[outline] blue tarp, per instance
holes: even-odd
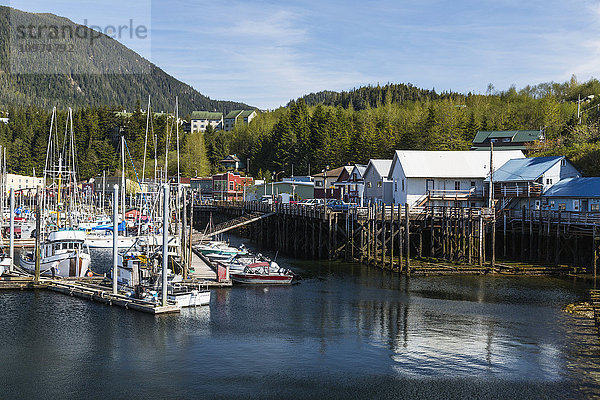
[[[105,224],[103,225],[99,225],[95,227],[92,228],[92,230],[101,230],[112,231],[113,229],[113,224]],[[125,229],[126,225],[124,221],[118,225],[118,231],[125,231]]]

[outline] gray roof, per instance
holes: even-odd
[[[367,167],[367,165],[361,164],[355,164],[353,169],[352,172],[356,169],[361,179],[363,177]]]
[[[363,174],[363,178],[369,168],[374,168],[378,175],[381,177],[387,178],[390,171],[390,168],[392,164],[392,160],[380,159],[371,159]]]
[[[569,178],[561,180],[549,188],[544,194],[545,197],[571,197],[594,198],[600,198],[600,177],[590,177],[586,178]]]
[[[503,165],[496,169],[493,176],[495,182],[510,182],[535,181],[556,164],[566,157],[562,156],[550,156],[548,157],[538,157],[514,159],[509,160]],[[489,181],[488,177],[485,181]]]

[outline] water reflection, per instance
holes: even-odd
[[[579,281],[546,278],[468,277],[405,277],[356,265],[278,259],[280,263],[302,274],[304,278],[298,285],[282,287],[241,287],[213,290],[210,307],[185,310],[178,316],[155,317],[46,292],[2,292],[0,299],[0,325],[3,339],[0,344],[4,372],[0,378],[0,398],[8,393],[29,398],[39,397],[38,384],[44,384],[44,397],[83,397],[93,393],[99,397],[150,396],[181,398],[230,396],[266,398],[431,397],[480,397],[491,398],[524,397],[574,398],[598,393],[600,380],[598,342],[590,321],[576,320],[559,309],[565,304],[586,297],[587,286]],[[110,264],[110,253],[106,260],[96,257],[98,271]]]

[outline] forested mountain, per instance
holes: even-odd
[[[34,14],[0,6],[0,107],[32,105],[49,109],[53,107],[111,106],[131,110],[140,99],[144,102],[151,95],[154,110],[169,111],[174,109],[175,96],[179,97],[180,114],[185,115],[194,110],[216,110],[226,113],[232,109],[249,108],[243,103],[213,100],[201,94],[190,86],[177,80],[133,51],[108,36],[90,30],[67,19],[50,14]],[[58,40],[34,40],[32,44],[47,43],[55,47],[53,51],[46,51],[39,48],[22,48],[30,42],[18,35],[30,32],[26,30],[9,29],[17,27],[58,27],[61,33]],[[84,40],[62,34],[63,30],[74,33],[77,28],[90,40]],[[45,35],[51,35],[51,30],[43,30]],[[30,73],[14,73],[10,72],[34,72]]]

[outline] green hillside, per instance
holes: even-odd
[[[51,107],[113,106],[131,110],[139,99],[144,103],[151,96],[154,109],[166,111],[174,108],[175,96],[179,97],[180,112],[183,116],[194,110],[216,110],[226,113],[232,109],[247,108],[247,105],[235,102],[213,100],[174,78],[133,51],[108,36],[90,30],[67,19],[50,14],[37,14],[24,12],[0,6],[0,89],[0,107],[33,105],[47,109]],[[10,30],[10,26],[38,27],[55,26],[84,30],[88,36],[99,35],[91,44],[87,41],[62,35],[59,40],[45,40],[55,46],[64,46],[71,51],[22,51],[21,45],[27,42],[20,37],[17,29]],[[15,72],[53,72],[49,73],[10,73]]]

